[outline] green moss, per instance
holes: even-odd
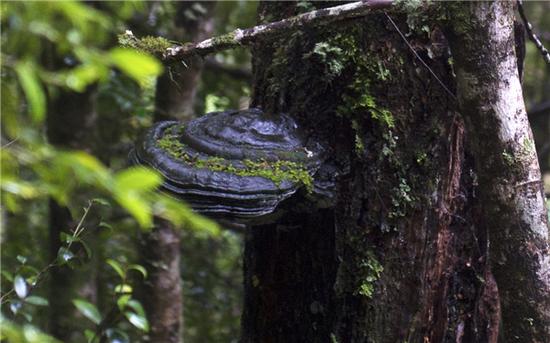
[[[383,61],[373,56],[366,55],[363,50],[358,47],[354,35],[338,34],[324,42],[317,44],[314,51],[322,52],[328,66],[330,78],[336,72],[340,73],[347,68],[354,68],[353,80],[348,86],[342,97],[342,105],[337,108],[337,114],[350,118],[354,118],[357,114],[364,113],[370,113],[371,118],[381,123],[388,128],[394,128],[394,119],[392,113],[388,110],[378,105],[375,97],[371,95],[372,82],[371,80],[374,75],[376,82],[382,82],[391,78],[390,72],[384,65]]]
[[[146,52],[158,56],[162,56],[166,51],[169,48],[174,45],[169,41],[162,37],[158,37],[148,36],[141,38],[136,38],[133,34],[127,33],[118,35],[118,41],[120,45],[138,50],[139,51]]]
[[[526,157],[529,158],[535,151],[535,145],[533,140],[525,136],[522,143],[521,152],[522,157]]]
[[[242,161],[242,165],[238,166],[234,165],[231,161],[223,158],[217,157],[200,158],[196,156],[192,156],[186,152],[186,146],[178,140],[178,130],[182,130],[183,126],[174,126],[170,132],[165,132],[164,136],[157,141],[157,146],[164,150],[174,158],[199,168],[209,169],[213,171],[230,173],[240,176],[256,176],[271,180],[278,186],[285,180],[292,182],[301,184],[306,187],[307,191],[311,192],[313,188],[313,179],[303,164],[286,160],[279,160],[274,162],[263,159],[255,160],[246,159]]]
[[[379,93],[389,82],[396,82],[386,64],[396,64],[401,66],[405,63],[401,56],[387,56],[388,46],[381,50],[365,49],[355,35],[348,32],[344,34],[336,34],[322,42],[316,44],[313,53],[326,65],[325,72],[328,80],[332,80],[335,75],[345,77],[352,75],[344,92],[337,110],[338,115],[349,119],[352,127],[355,132],[355,151],[360,156],[365,150],[373,147],[366,147],[364,142],[365,132],[375,132],[380,135],[379,140],[380,145],[376,147],[379,152],[379,159],[380,167],[386,165],[394,176],[392,182],[395,186],[389,190],[387,200],[391,206],[385,206],[387,210],[388,225],[383,227],[381,231],[391,231],[395,226],[398,219],[406,216],[408,208],[412,206],[415,200],[411,184],[414,184],[405,169],[403,159],[397,145],[396,120],[394,116],[387,108],[382,105],[374,95]],[[427,156],[425,153],[417,156],[416,160],[420,164],[426,165]],[[369,294],[371,290],[366,283],[362,288],[361,294]],[[362,33],[355,29],[354,33],[359,37]]]
[[[401,178],[398,185],[392,189],[390,194],[392,206],[388,215],[390,219],[391,218],[397,218],[405,216],[405,211],[408,205],[412,203],[414,199],[412,195],[411,188],[408,183],[406,179]]]
[[[507,151],[503,151],[502,154],[503,159],[504,161],[508,166],[509,167],[514,167],[515,163],[515,160],[514,155]]]
[[[235,40],[235,33],[231,32],[226,34],[218,36],[212,38],[213,43],[215,43],[215,45],[232,45],[236,43]]]
[[[375,283],[380,277],[382,273],[384,268],[377,259],[373,251],[368,250],[366,256],[361,262],[359,266],[361,268],[362,278],[362,282],[357,290],[357,293],[368,298],[372,298],[374,291]]]
[[[423,151],[421,152],[417,152],[416,157],[416,162],[419,164],[417,165],[423,166],[427,163],[428,159],[427,153]]]
[[[342,56],[344,52],[340,47],[333,45],[329,42],[320,42],[316,43],[314,48],[311,52],[304,55],[304,58],[309,58],[314,56],[321,61],[321,62],[325,67],[324,75],[323,75],[325,79],[330,81],[341,74],[345,67],[345,65],[342,61]]]

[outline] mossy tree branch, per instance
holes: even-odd
[[[180,61],[192,55],[204,56],[213,53],[242,46],[246,46],[258,40],[272,38],[296,29],[306,26],[328,24],[337,21],[364,16],[373,10],[388,8],[398,2],[393,0],[365,0],[305,13],[278,21],[245,29],[237,29],[227,34],[207,39],[197,43],[173,44],[162,37],[145,37],[141,39],[134,36],[130,30],[119,36],[119,44],[151,53],[166,62]]]

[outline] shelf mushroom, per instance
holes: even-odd
[[[164,178],[162,189],[186,201],[195,211],[212,215],[219,215],[236,219],[260,217],[272,213],[280,202],[294,194],[299,188],[304,187],[310,192],[313,188],[313,175],[321,164],[318,152],[314,148],[308,149],[295,121],[286,114],[269,115],[257,109],[238,110],[210,113],[186,123],[170,121],[157,123],[140,138],[130,156],[132,163],[148,166],[160,172]]]

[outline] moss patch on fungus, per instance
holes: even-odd
[[[230,160],[219,157],[212,157],[202,158],[198,156],[194,156],[186,152],[186,145],[179,141],[178,136],[178,131],[184,128],[182,125],[176,125],[171,128],[167,129],[162,137],[156,141],[157,146],[165,151],[171,156],[176,159],[198,168],[203,168],[218,172],[224,172],[246,177],[256,176],[271,180],[278,186],[285,180],[303,185],[309,193],[313,190],[313,180],[306,167],[301,163],[285,160],[279,160],[274,162],[263,159],[255,160],[245,159],[241,161],[241,165],[236,165]]]

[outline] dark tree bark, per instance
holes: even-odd
[[[498,242],[486,222],[498,214],[487,215],[484,202],[492,201],[480,193],[495,180],[480,178],[482,160],[468,142],[481,133],[465,122],[454,96],[455,82],[443,28],[430,17],[412,12],[408,19],[404,15],[390,14],[413,48],[438,77],[439,82],[417,59],[383,13],[326,27],[301,30],[279,40],[257,42],[254,51],[254,104],[269,112],[288,112],[297,119],[309,137],[323,143],[328,148],[329,162],[336,170],[336,203],[333,209],[303,211],[287,203],[287,213],[278,225],[255,227],[248,231],[245,250],[245,303],[242,340],[248,342],[496,342],[499,334],[501,298],[493,273],[491,253]],[[259,8],[259,21],[276,20],[296,14],[295,3],[266,3]],[[529,291],[528,282],[518,280],[507,296]],[[532,235],[536,250],[545,229],[538,225],[538,236]],[[513,40],[507,49],[513,54]],[[482,44],[470,42],[471,49]],[[521,276],[537,279],[527,272]],[[537,206],[534,213],[543,214]],[[548,253],[538,250],[543,258]]]
[[[151,325],[150,341],[162,343],[181,342],[183,327],[183,302],[181,290],[180,263],[181,258],[180,237],[179,228],[176,228],[169,222],[156,218],[154,230],[143,236],[141,251],[149,276],[145,283],[143,298],[146,312]],[[178,120],[185,121],[191,119],[194,115],[193,107],[195,96],[203,66],[203,62],[198,57],[187,62],[187,67],[181,66],[170,67],[157,81],[154,121],[167,120]],[[211,12],[216,2],[182,2],[177,4],[177,10],[176,25],[180,31],[176,39],[197,40],[201,39],[212,34]],[[206,12],[194,20],[186,18],[185,11],[191,10],[193,5],[199,3],[205,8]]]
[[[47,116],[47,137],[49,142],[58,148],[71,149],[92,150],[94,142],[93,135],[93,129],[96,117],[95,106],[95,87],[91,87],[82,93],[63,91],[50,101]],[[74,308],[71,301],[76,295],[77,278],[75,273],[67,266],[52,269],[50,284],[50,293],[49,297],[50,307],[50,333],[61,340],[68,340],[74,326]],[[57,203],[54,199],[49,199],[49,233],[50,257],[53,261],[57,256],[58,251],[61,246],[60,233],[67,232],[75,227],[76,223],[67,208]]]

